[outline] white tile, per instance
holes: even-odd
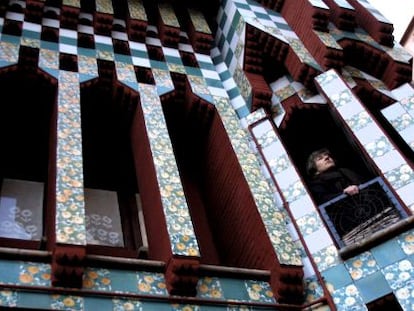
[[[379,128],[375,123],[371,122],[364,127],[353,133],[358,137],[363,146],[367,144],[377,140],[381,137],[384,136],[382,132]]]
[[[398,102],[397,102],[381,110],[382,114],[389,120],[397,119],[398,118],[406,112],[402,105]]]
[[[125,41],[128,41],[128,37],[126,33],[117,31],[112,31],[111,34],[112,38]]]
[[[59,32],[60,36],[64,36],[64,37],[76,39],[77,37],[77,31],[75,31],[67,29],[61,29],[63,28],[59,29]]]
[[[351,118],[355,116],[364,111],[366,110],[360,105],[352,103],[352,104],[343,105],[337,109],[341,116],[346,120]]]
[[[95,33],[94,37],[95,43],[101,43],[109,45],[112,45],[112,38],[110,37],[100,35],[96,35]]]
[[[280,141],[277,140],[277,138],[275,138],[275,142],[274,142],[262,149],[264,157],[269,161],[274,158],[281,154],[285,153],[284,152],[283,148],[281,146]]]
[[[306,278],[311,277],[315,275],[315,271],[310,261],[309,257],[304,257],[306,258],[302,258],[303,267],[304,271],[304,277]]]
[[[45,26],[57,28],[61,27],[60,26],[60,24],[58,20],[46,18],[43,18],[42,21],[42,25]]]
[[[260,138],[263,135],[270,131],[274,131],[274,130],[270,122],[270,121],[266,120],[268,121],[261,122],[253,127],[252,130],[253,134],[256,138]]]
[[[235,98],[231,99],[231,104],[234,109],[238,109],[246,105],[246,104],[242,96],[240,95],[236,96]]]
[[[40,33],[42,28],[41,28],[42,26],[38,24],[32,23],[25,21],[23,23],[23,28],[24,30],[28,30]],[[5,21],[1,20],[1,24],[4,24],[4,22]]]
[[[406,83],[393,90],[392,89],[392,93],[395,97],[395,99],[399,101],[403,99],[411,96],[414,95],[414,91],[413,87],[410,86],[410,84]]]
[[[408,206],[414,203],[414,182],[413,182],[397,190],[397,192],[400,197],[404,203]]]
[[[289,166],[288,168],[281,172],[275,175],[275,178],[281,189],[286,189],[291,185],[299,181],[301,182],[299,176],[297,172],[293,166]]]
[[[395,149],[388,152],[382,156],[374,159],[377,165],[383,173],[385,173],[400,166],[405,163],[405,162],[401,155]]]
[[[205,69],[201,69],[201,70],[203,77],[212,79],[216,80],[220,80],[220,78],[217,72],[215,71]]]
[[[235,81],[231,78],[230,78],[227,80],[222,82],[224,87],[226,90],[230,90],[238,86],[236,85]]]
[[[176,49],[171,48],[167,47],[162,47],[162,50],[165,55],[172,56],[180,58],[180,55],[178,50]]]
[[[222,97],[226,97],[228,96],[226,91],[225,89],[216,87],[208,86],[208,89],[212,96],[213,95]]]
[[[325,228],[320,228],[320,229],[304,237],[305,241],[306,244],[309,250],[312,254],[317,252],[333,244],[333,242],[328,232]]]
[[[24,15],[20,13],[18,13],[7,11],[9,12],[7,12],[5,17],[8,19],[18,21],[24,21]]]
[[[78,28],[78,32],[84,33],[92,35],[94,34],[94,30],[93,27],[84,25],[80,25],[79,23],[77,30]]]
[[[129,43],[130,48],[134,50],[141,51],[147,51],[146,45],[143,43],[131,41]]]
[[[293,240],[293,241],[297,241],[299,238],[299,236],[294,225],[291,222],[287,224],[286,227],[291,236]]]
[[[296,200],[289,203],[289,207],[292,214],[293,218],[297,220],[307,214],[309,214],[315,212],[316,208],[316,207],[311,199],[309,195],[303,195],[299,197]]]
[[[59,47],[59,51],[64,53],[76,55],[77,53],[77,46],[70,45],[66,44],[61,44],[60,42]]]
[[[141,58],[133,56],[132,59],[132,63],[137,66],[141,66],[143,67],[150,68],[151,66],[149,59],[143,58]]]

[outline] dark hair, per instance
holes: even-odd
[[[306,171],[309,176],[314,177],[317,172],[316,164],[315,161],[317,157],[323,154],[331,154],[328,148],[321,148],[321,149],[314,151],[310,154],[307,160],[306,167]]]

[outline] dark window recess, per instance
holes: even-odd
[[[120,87],[115,94],[105,79],[100,79],[97,84],[82,89],[81,98],[81,113],[85,194],[85,200],[87,239],[87,249],[89,253],[122,257],[143,258],[147,256],[147,247],[140,204],[139,190],[137,184],[130,139],[130,129],[133,115],[135,110],[134,105],[137,101],[137,95]]]
[[[367,304],[367,307],[369,311],[401,311],[403,310],[400,304],[393,293],[391,293]]]
[[[381,178],[377,177],[361,185],[359,194],[351,196],[344,194],[340,195],[329,201],[319,206],[322,216],[337,244],[341,248],[361,241],[367,238],[374,233],[384,229],[404,218],[408,216],[406,211],[396,199]]]

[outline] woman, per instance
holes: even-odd
[[[308,159],[306,168],[308,173],[311,178],[309,185],[311,191],[314,196],[315,201],[319,204],[321,204],[341,194],[354,195],[359,193],[359,186],[362,182],[361,177],[352,171],[346,168],[338,168],[328,149],[324,148],[319,150],[318,150],[311,153]]]

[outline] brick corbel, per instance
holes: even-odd
[[[53,250],[52,255],[51,281],[53,286],[66,287],[77,288],[81,288],[82,284],[84,269],[84,264],[85,260],[86,250],[85,246],[71,245],[56,245]]]
[[[197,288],[196,288],[199,278],[198,274],[200,262],[196,259],[190,258],[176,257],[172,256],[168,262],[166,267],[165,276],[167,289],[170,295],[189,296],[195,296],[197,292]]]

